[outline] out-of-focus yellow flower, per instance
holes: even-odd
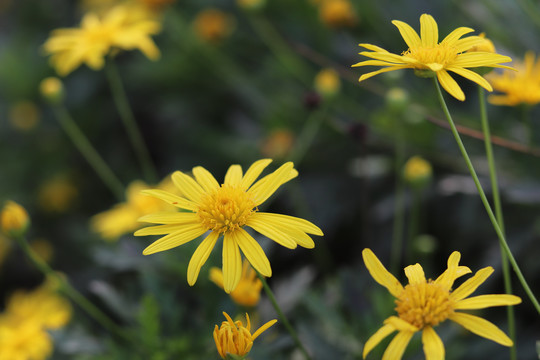
[[[494,45],[492,41],[488,38],[486,38],[485,33],[480,33],[479,36],[480,38],[484,39],[484,41],[474,46],[470,49],[467,51],[472,52],[481,52],[496,53],[496,50]]]
[[[394,332],[398,332],[388,346],[382,359],[400,360],[413,335],[417,332],[422,332],[422,340],[426,359],[444,359],[445,349],[442,341],[433,328],[445,320],[451,320],[478,335],[496,342],[504,346],[512,346],[513,342],[507,335],[492,323],[477,316],[465,313],[458,310],[474,310],[497,306],[515,305],[521,303],[521,299],[517,296],[504,294],[484,295],[469,297],[494,271],[492,267],[488,267],[481,269],[472,277],[453,290],[451,290],[456,279],[471,272],[468,267],[459,265],[461,254],[455,250],[447,260],[448,269],[435,280],[426,280],[422,266],[418,264],[407,266],[404,270],[409,282],[405,287],[390,273],[386,269],[370,249],[364,249],[362,253],[365,265],[373,279],[386,288],[395,298],[397,316],[391,316],[384,321],[384,326],[368,339],[364,346],[363,357],[365,358],[369,352],[385,338]]]
[[[28,131],[34,129],[39,122],[41,117],[41,113],[39,109],[34,102],[25,100],[16,103],[10,108],[9,115],[9,122],[15,129],[23,131]]]
[[[23,235],[26,231],[30,223],[30,220],[27,212],[22,206],[15,202],[10,200],[5,203],[3,208],[0,213],[0,226],[4,234],[5,234],[9,237],[15,237]]]
[[[249,316],[246,312],[246,318],[247,324],[245,327],[241,321],[234,322],[226,312],[223,313],[227,320],[222,322],[221,327],[215,326],[213,335],[218,352],[223,359],[226,359],[227,354],[242,356],[248,355],[253,345],[253,341],[262,333],[278,321],[275,319],[267,322],[251,335],[251,326]]]
[[[266,0],[236,0],[238,6],[244,9],[249,10],[256,10],[261,8],[265,6],[266,2]]]
[[[355,13],[353,6],[349,0],[324,0],[319,3],[319,16],[323,23],[330,27],[348,27],[356,25],[358,19]]]
[[[502,93],[488,96],[488,100],[491,104],[498,105],[515,106],[521,104],[535,105],[540,103],[540,59],[536,59],[536,55],[530,51],[525,54],[524,62],[516,61],[515,67],[518,71],[506,70],[501,73],[491,73],[486,77],[496,91]]]
[[[330,68],[326,68],[318,72],[315,78],[314,82],[314,86],[318,93],[322,95],[327,97],[331,97],[335,95],[339,92],[341,85],[339,74],[335,70]]]
[[[48,240],[41,238],[31,240],[29,244],[33,252],[41,259],[46,263],[50,263],[54,255],[54,250],[52,245]]]
[[[395,111],[402,111],[407,108],[407,106],[409,103],[409,97],[408,93],[404,89],[397,87],[392,87],[387,93],[385,98],[389,108]]]
[[[196,35],[203,41],[211,43],[219,43],[231,34],[234,28],[235,24],[234,18],[230,15],[220,10],[213,8],[208,8],[198,13],[193,22],[193,27]]]
[[[43,210],[53,213],[62,213],[69,209],[78,195],[78,189],[66,176],[58,176],[49,180],[42,185],[41,186],[38,192],[38,203]]]
[[[423,187],[431,179],[432,173],[432,169],[431,164],[420,156],[413,156],[405,163],[403,172],[404,178],[411,186],[416,187]]]
[[[158,13],[163,10],[164,7],[171,4],[177,0],[82,0],[81,5],[83,11],[88,12],[93,12],[98,14],[102,14],[114,7],[121,4],[128,4],[134,6],[143,6],[152,11]]]
[[[19,360],[44,360],[49,358],[53,350],[53,342],[51,336],[41,326],[30,321],[20,321],[16,322],[10,320],[4,319],[3,315],[0,315],[0,359]]]
[[[263,284],[257,276],[256,272],[251,267],[248,262],[244,259],[241,277],[237,287],[229,294],[235,303],[242,306],[253,307],[257,305],[260,299],[260,295]],[[216,267],[210,268],[210,280],[220,287],[224,289],[223,274],[222,270]]]
[[[56,77],[47,77],[41,81],[40,86],[40,93],[45,99],[51,103],[59,103],[63,100],[64,96],[64,90],[63,85],[60,79]]]
[[[161,54],[150,36],[161,32],[161,23],[153,18],[153,14],[139,6],[126,5],[117,6],[106,12],[101,17],[94,13],[86,13],[81,22],[80,28],[67,28],[54,30],[43,47],[47,55],[51,55],[50,61],[60,76],[65,76],[84,63],[94,70],[98,70],[102,68],[105,62],[104,57],[115,49],[127,50],[140,49],[150,60],[157,60]]]
[[[175,207],[153,197],[147,196],[141,193],[143,190],[147,190],[153,188],[142,181],[137,180],[130,183],[126,191],[126,202],[120,203],[116,205],[111,209],[98,214],[92,217],[91,222],[91,228],[107,241],[116,241],[120,236],[138,229],[144,225],[136,220],[147,214],[164,211],[173,211]],[[175,192],[175,189],[169,177],[168,177],[158,185],[158,189]]]
[[[290,130],[286,129],[276,129],[269,134],[263,141],[261,147],[261,151],[264,156],[269,158],[278,159],[285,159],[286,157],[291,151],[293,147],[295,138],[293,134]]]

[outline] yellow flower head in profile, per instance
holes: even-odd
[[[138,220],[141,216],[161,211],[172,210],[176,208],[158,199],[144,195],[140,192],[153,188],[142,181],[137,180],[130,183],[126,191],[126,201],[122,203],[116,204],[113,208],[100,213],[92,217],[90,224],[92,230],[100,235],[105,241],[116,241],[120,236],[138,229],[143,225]],[[156,187],[161,190],[174,191],[173,185],[168,177]]]
[[[243,262],[241,278],[236,288],[229,293],[234,302],[242,306],[253,307],[257,305],[260,299],[260,295],[263,285],[261,281],[257,276],[256,272],[251,268],[248,262],[245,259]],[[210,269],[210,280],[220,287],[224,289],[223,274],[221,269],[214,267]]]
[[[468,51],[473,47],[483,43],[485,39],[479,36],[461,37],[475,30],[467,27],[460,27],[454,30],[441,41],[439,42],[438,26],[433,17],[427,14],[422,14],[420,18],[420,37],[410,25],[398,20],[391,21],[398,29],[409,48],[401,55],[393,54],[382,48],[374,45],[364,43],[359,45],[371,51],[364,51],[359,54],[374,59],[357,63],[352,67],[361,66],[383,66],[382,69],[362,75],[358,81],[362,81],[378,74],[395,70],[410,68],[414,69],[426,75],[434,74],[443,88],[451,95],[462,102],[466,97],[458,84],[448,72],[452,72],[471,80],[489,91],[493,90],[489,82],[477,73],[467,68],[486,67],[512,68],[499,64],[512,61],[509,57],[493,53],[481,51]]]
[[[453,285],[456,279],[472,271],[467,267],[459,265],[461,254],[455,250],[449,257],[447,269],[435,280],[426,280],[423,269],[420,264],[410,265],[404,269],[409,282],[405,287],[390,273],[386,269],[370,249],[364,249],[362,253],[365,265],[374,280],[386,288],[395,298],[397,316],[391,316],[384,321],[384,326],[368,339],[364,346],[363,357],[365,358],[370,351],[385,338],[394,332],[399,331],[388,346],[383,356],[383,360],[400,360],[406,348],[413,335],[417,332],[422,331],[422,339],[425,356],[428,360],[443,359],[445,352],[443,343],[433,328],[440,323],[448,319],[454,321],[473,333],[491,340],[505,346],[512,346],[512,340],[502,331],[492,323],[480,317],[457,311],[461,310],[473,310],[496,306],[514,305],[522,302],[518,296],[504,294],[469,297],[493,272],[493,267],[488,267],[481,269],[471,278],[452,291]]]
[[[515,66],[518,71],[510,71],[506,70],[501,73],[491,73],[487,78],[495,90],[501,93],[488,96],[488,100],[491,104],[498,105],[514,106],[522,104],[535,105],[540,103],[540,59],[536,60],[536,55],[532,52],[527,52],[523,62],[518,62]]]
[[[269,261],[260,245],[243,227],[247,226],[288,248],[293,249],[299,245],[306,248],[312,248],[316,245],[308,234],[323,236],[322,231],[309,221],[286,215],[258,211],[258,206],[268,199],[280,186],[299,175],[291,162],[285,163],[272,173],[257,181],[256,180],[272,160],[264,159],[254,162],[244,174],[240,165],[233,165],[229,167],[223,184],[219,184],[212,174],[200,166],[193,168],[193,177],[178,171],[172,174],[172,180],[182,196],[178,196],[166,191],[156,190],[147,190],[142,193],[158,198],[185,211],[182,212],[163,212],[144,216],[138,220],[161,225],[144,228],[135,232],[136,236],[169,234],[151,244],[142,253],[146,255],[167,250],[184,244],[208,232],[209,233],[196,249],[188,265],[187,280],[191,286],[195,283],[201,268],[208,258],[219,237],[223,234],[223,267],[224,289],[228,294],[235,289],[241,278],[242,268],[241,250],[254,269],[266,277],[270,277],[272,273]]]
[[[224,360],[228,354],[243,356],[248,354],[252,348],[253,342],[258,336],[278,321],[275,319],[267,322],[251,335],[251,325],[249,316],[246,312],[246,319],[248,325],[244,326],[241,321],[234,322],[227,313],[223,312],[223,314],[227,320],[222,322],[221,326],[215,325],[213,335],[218,352]]]
[[[150,36],[161,32],[161,23],[154,19],[152,14],[140,6],[120,5],[109,10],[100,16],[94,13],[88,13],[83,17],[80,28],[66,28],[54,30],[43,46],[46,54],[51,55],[50,61],[59,75],[64,76],[70,73],[84,63],[92,69],[97,70],[103,68],[105,62],[104,57],[116,49],[127,50],[140,49],[150,60],[157,60],[161,54]]]
[[[0,229],[8,236],[19,236],[23,235],[26,231],[30,223],[30,220],[28,214],[24,208],[16,202],[10,200],[5,203],[4,207],[0,211]]]

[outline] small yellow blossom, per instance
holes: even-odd
[[[432,169],[431,164],[420,156],[413,156],[406,162],[404,168],[403,172],[405,180],[411,185],[414,186],[422,187],[425,183],[431,179],[432,173]]]
[[[23,235],[26,231],[30,223],[30,220],[28,214],[24,208],[16,202],[12,201],[7,201],[4,206],[0,213],[0,227],[3,232],[9,237],[16,236],[14,237]]]
[[[249,316],[246,312],[246,326],[240,321],[233,322],[230,316],[225,311],[223,314],[227,320],[222,322],[221,326],[215,325],[213,335],[218,352],[223,359],[226,359],[227,354],[242,356],[248,355],[253,345],[253,341],[261,334],[278,321],[275,319],[267,322],[251,335],[251,325]]]
[[[486,38],[485,33],[480,33],[479,36],[484,41],[474,46],[470,49],[469,48],[468,52],[481,52],[496,53],[496,50],[494,45],[492,41],[488,38]]]
[[[78,196],[78,189],[66,176],[58,176],[53,178],[52,178],[40,186],[38,193],[38,203],[41,208],[47,212],[56,213],[62,213],[68,210]]]
[[[127,50],[140,49],[150,60],[157,60],[161,54],[150,36],[161,32],[161,23],[153,19],[153,15],[141,7],[134,7],[126,4],[114,7],[101,16],[94,13],[86,13],[81,22],[80,28],[67,28],[54,30],[43,46],[46,54],[51,55],[51,63],[59,75],[64,76],[68,74],[84,63],[94,70],[102,69],[105,62],[104,57],[116,49]]]
[[[193,22],[193,27],[196,35],[203,41],[211,43],[219,43],[231,34],[235,25],[234,18],[220,10],[212,8],[208,8],[198,13]]]
[[[386,349],[382,359],[400,360],[408,344],[415,333],[421,331],[425,355],[427,359],[444,359],[445,349],[442,341],[433,328],[448,319],[454,321],[470,331],[505,346],[512,346],[513,342],[507,335],[492,323],[480,317],[462,312],[457,310],[469,310],[482,309],[495,306],[515,305],[521,303],[521,299],[517,296],[503,294],[469,297],[494,271],[492,267],[486,267],[480,270],[472,277],[452,291],[453,285],[456,279],[471,272],[468,267],[459,265],[461,254],[455,250],[448,259],[448,268],[436,280],[426,279],[423,269],[420,264],[411,265],[403,269],[410,283],[405,287],[392,275],[386,269],[370,249],[364,249],[362,253],[365,265],[375,281],[386,288],[395,298],[397,316],[391,316],[384,321],[384,326],[368,339],[364,346],[363,357],[365,358],[370,351],[385,338],[394,332],[398,332]]]
[[[339,92],[341,85],[339,74],[335,70],[330,68],[326,68],[319,71],[315,78],[314,82],[314,86],[318,93],[322,95],[327,97],[331,97],[335,95]]]
[[[269,134],[263,141],[261,147],[261,151],[263,155],[270,158],[279,159],[285,159],[287,155],[289,155],[293,147],[295,140],[293,133],[287,129],[276,129]]]
[[[111,209],[98,214],[92,217],[90,224],[93,231],[98,233],[104,240],[111,241],[116,241],[120,236],[138,229],[144,225],[137,220],[142,216],[162,211],[169,211],[175,209],[175,207],[155,198],[144,195],[140,192],[153,188],[142,181],[138,180],[130,183],[126,191],[126,201],[116,205]],[[174,186],[168,177],[157,186],[161,190],[170,191],[174,191]]]
[[[266,2],[266,0],[236,0],[238,6],[244,9],[249,10],[256,10],[261,8],[265,6]]]
[[[421,29],[420,37],[413,28],[404,22],[395,20],[391,22],[397,27],[409,48],[401,55],[393,54],[382,48],[371,44],[362,43],[361,46],[369,50],[359,54],[374,59],[357,63],[352,67],[361,66],[383,66],[382,69],[362,75],[358,81],[362,81],[381,73],[407,68],[411,68],[423,75],[431,76],[436,75],[441,86],[451,95],[461,101],[465,100],[465,95],[455,80],[450,76],[449,72],[453,72],[476,83],[489,91],[493,90],[489,82],[477,73],[467,68],[490,67],[512,69],[499,63],[511,62],[511,58],[499,54],[468,50],[486,41],[481,36],[470,36],[462,38],[462,36],[475,30],[465,27],[460,27],[456,29],[439,42],[438,26],[433,17],[427,14],[422,14],[420,18]]]
[[[333,28],[340,27],[350,27],[355,25],[358,21],[355,11],[350,1],[351,0],[322,0],[319,5],[319,15],[322,22],[328,26]]]
[[[43,97],[52,104],[59,103],[63,100],[64,96],[64,90],[63,85],[60,79],[56,77],[47,77],[41,81],[40,86],[40,92]]]
[[[516,62],[515,67],[518,71],[510,71],[506,70],[501,73],[491,73],[487,78],[495,90],[501,94],[489,95],[488,100],[491,104],[498,105],[514,106],[522,104],[535,105],[540,103],[540,59],[536,59],[536,55],[532,52],[526,52],[523,62]]]
[[[244,259],[243,264],[241,277],[237,287],[229,294],[235,303],[242,306],[253,307],[257,305],[260,299],[260,295],[263,284],[257,276],[256,272],[251,267],[248,262]],[[222,270],[216,267],[210,268],[210,280],[220,287],[224,288],[223,274]]]
[[[224,289],[228,294],[235,289],[241,278],[242,266],[241,250],[253,268],[266,277],[270,277],[272,273],[270,263],[262,247],[243,227],[249,227],[289,249],[294,249],[299,245],[306,248],[312,248],[316,245],[308,234],[323,236],[322,231],[309,221],[296,217],[259,211],[258,207],[263,203],[282,185],[299,175],[292,162],[285,163],[272,173],[256,181],[265,168],[271,163],[272,159],[265,159],[254,162],[244,174],[239,164],[230,166],[225,176],[224,183],[220,184],[209,171],[199,166],[192,169],[193,177],[179,171],[172,174],[172,180],[182,195],[178,196],[168,192],[159,190],[147,190],[142,193],[155,197],[184,210],[183,212],[163,212],[144,216],[138,220],[161,225],[144,228],[135,232],[135,236],[156,235],[165,235],[151,244],[142,252],[145,256],[179,246],[208,233],[195,251],[188,265],[187,278],[189,285],[194,285],[201,269],[221,235],[223,235],[223,267]]]
[[[40,121],[41,113],[38,107],[34,102],[25,100],[16,103],[10,108],[9,115],[9,122],[15,129],[23,131],[28,131],[33,129],[37,126]]]

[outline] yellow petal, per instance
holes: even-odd
[[[411,26],[406,23],[396,20],[391,21],[398,29],[402,37],[406,43],[409,48],[417,47],[421,45],[421,40],[416,32]]]
[[[501,330],[496,326],[490,322],[482,318],[473,315],[462,313],[456,312],[449,316],[449,319],[459,324],[470,331],[478,335],[486,338],[505,346],[512,346],[513,344],[512,340]]]
[[[209,279],[217,285],[222,288],[224,287],[223,273],[222,270],[216,267],[212,267],[209,272]]]
[[[152,196],[166,202],[179,208],[188,210],[197,211],[198,207],[196,204],[191,201],[163,190],[155,189],[149,190],[144,190],[140,193],[147,195]]]
[[[161,224],[184,224],[195,223],[200,222],[197,214],[189,212],[156,212],[158,213],[149,214],[141,217],[136,221],[143,222]]]
[[[262,326],[256,331],[252,334],[252,341],[256,339],[261,333],[265,331],[277,322],[277,320],[275,319],[269,321]]]
[[[377,52],[383,52],[388,53],[388,51],[378,46],[372,44],[362,43],[358,45],[362,47],[363,47],[369,50]]]
[[[388,62],[387,66],[388,65],[397,65],[402,64],[404,63],[403,56],[398,55],[390,53],[365,52],[360,52],[359,55],[365,56],[373,59]]]
[[[411,339],[415,332],[400,331],[392,340],[386,349],[383,355],[382,360],[401,360],[404,352]]]
[[[458,277],[458,273],[459,263],[461,255],[458,251],[452,252],[447,261],[447,270],[436,279],[435,282],[443,287],[447,290],[451,289],[454,282]]]
[[[470,36],[457,40],[454,46],[457,55],[467,51],[472,48],[483,43],[486,39],[479,36]]]
[[[421,38],[422,46],[427,47],[435,47],[438,42],[438,27],[436,22],[431,15],[427,14],[422,14],[420,18],[421,34]]]
[[[266,176],[255,183],[248,191],[254,196],[255,205],[259,205],[269,198],[281,185],[290,180],[291,176],[295,173],[292,162],[287,162],[281,166],[276,170],[272,173]]]
[[[186,225],[183,230],[172,233],[157,240],[146,248],[145,248],[142,255],[147,255],[166,250],[182,245],[198,237],[206,232],[208,230],[200,224],[196,224],[194,225]]]
[[[466,34],[475,31],[471,28],[465,27],[459,27],[446,36],[441,43],[441,44],[445,44],[449,46],[454,46],[454,45],[462,36]]]
[[[492,267],[485,267],[487,268],[480,269],[475,275],[464,282],[455,290],[450,294],[450,299],[457,302],[465,298],[474,292],[494,271]]]
[[[461,101],[465,101],[465,96],[463,92],[459,86],[456,82],[445,70],[437,71],[437,77],[442,87],[451,95],[457,99]]]
[[[364,74],[359,78],[359,82],[363,81],[378,74],[396,70],[398,70],[410,67],[411,66],[405,65],[401,65],[399,66],[392,66],[385,68],[372,72],[365,74]]]
[[[199,245],[192,256],[189,263],[187,273],[187,280],[189,285],[192,286],[195,284],[201,268],[207,260],[219,237],[219,233],[215,232],[211,232]]]
[[[192,169],[193,174],[196,180],[206,193],[211,193],[221,186],[220,185],[211,173],[207,170],[200,166],[198,166]]]
[[[386,61],[376,60],[366,60],[368,61],[363,61],[355,64],[350,67],[372,66],[393,66],[394,64]]]
[[[271,277],[272,273],[270,263],[267,257],[262,248],[256,240],[243,229],[239,229],[230,233],[229,236],[234,239],[244,254],[246,258],[255,269],[265,277]]]
[[[451,66],[458,67],[462,67],[469,68],[474,67],[489,66],[493,66],[500,63],[504,63],[512,61],[510,57],[492,53],[471,52],[469,53],[465,53],[459,54],[456,58],[451,64]]]
[[[477,73],[467,69],[460,67],[451,66],[446,68],[446,70],[455,72],[456,73],[476,83],[484,88],[489,91],[493,91],[492,87],[487,80]]]
[[[445,351],[443,342],[437,334],[432,327],[428,326],[423,329],[422,336],[423,347],[426,360],[444,360],[445,356]]]
[[[224,184],[234,186],[239,186],[242,180],[242,169],[240,165],[231,165],[227,171],[226,176],[225,174]]]
[[[235,289],[239,282],[241,277],[242,265],[240,251],[236,242],[233,237],[230,236],[227,232],[224,236],[222,257],[223,265],[224,289],[226,293],[229,293]]]
[[[293,249],[297,247],[297,243],[288,235],[279,230],[274,226],[260,219],[255,218],[254,219],[252,215],[247,221],[246,226],[252,227],[256,231],[278,243],[286,248]]]
[[[459,309],[464,310],[481,309],[489,307],[498,306],[502,306],[515,305],[521,303],[521,299],[518,296],[506,294],[493,294],[495,295],[488,294],[464,299],[459,301],[454,305],[454,309],[458,310]]]
[[[387,324],[382,327],[366,341],[363,351],[363,358],[365,358],[371,350],[375,347],[384,339],[396,330],[392,325]]]
[[[265,168],[272,162],[272,159],[263,159],[255,162],[248,169],[243,177],[240,185],[242,189],[246,190],[251,186],[260,175]]]
[[[278,224],[280,223],[288,227],[294,227],[301,231],[306,233],[320,236],[324,235],[321,229],[312,223],[304,219],[287,215],[281,214],[261,212],[256,212],[250,217],[270,222],[273,224]]]
[[[384,323],[392,325],[395,329],[399,331],[416,332],[420,330],[420,329],[404,320],[396,316],[391,316],[385,320]]]
[[[409,281],[409,284],[415,284],[424,283],[426,282],[425,275],[423,269],[421,265],[417,263],[418,264],[408,266],[404,269],[407,277]]]
[[[372,251],[367,248],[363,250],[362,254],[364,262],[369,272],[375,281],[381,285],[387,288],[392,295],[397,298],[403,292],[403,287],[399,281],[390,273],[387,270]]]
[[[140,229],[134,232],[134,236],[160,235],[169,234],[175,232],[184,230],[188,226],[192,226],[196,224],[167,224],[165,225],[151,226]]]
[[[201,197],[203,196],[204,192],[203,188],[191,177],[179,171],[176,171],[171,175],[173,182],[182,194],[189,199],[196,203],[200,203]]]

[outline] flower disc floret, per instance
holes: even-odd
[[[455,46],[450,46],[444,43],[441,43],[434,46],[425,47],[425,46],[414,47],[406,51],[403,56],[415,59],[418,62],[411,65],[417,69],[428,69],[434,71],[438,71],[444,68],[453,61],[454,61],[458,54]]]

